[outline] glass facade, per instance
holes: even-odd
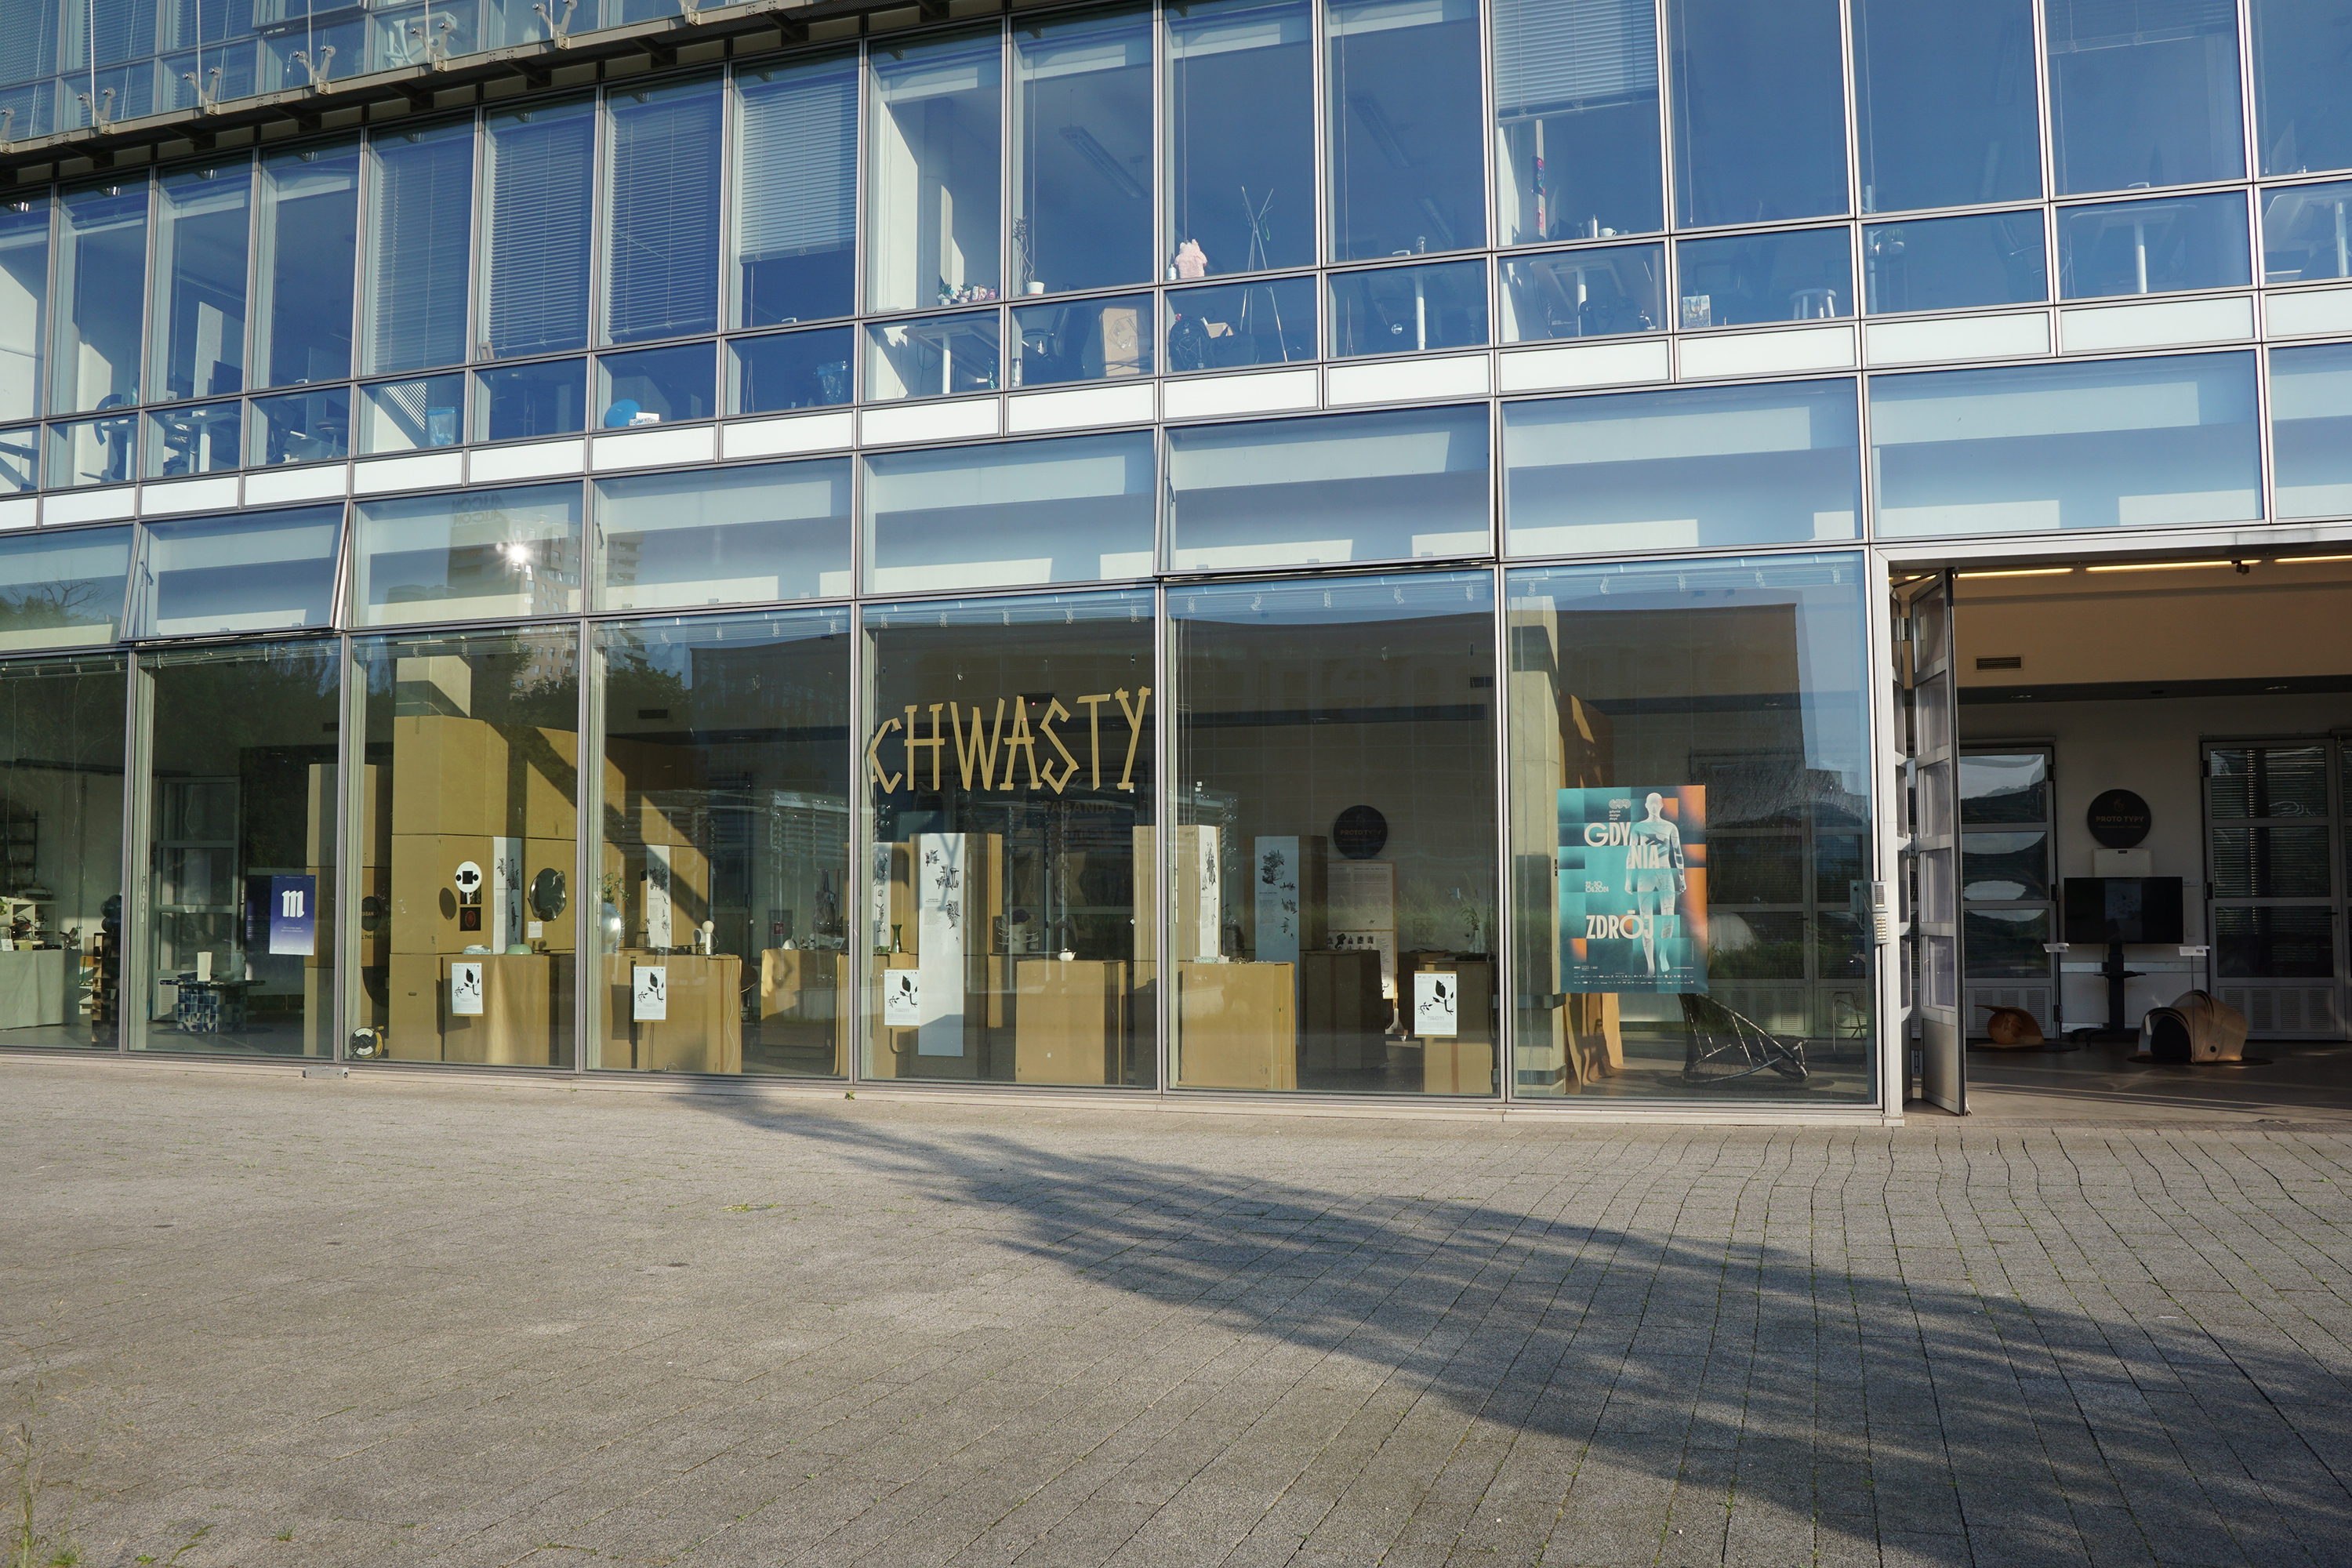
[[[312,16],[217,37],[219,126],[154,49],[66,38],[1,85],[0,717],[21,731],[0,796],[10,947],[0,944],[0,1042],[382,1061],[1091,1089],[1871,1107],[1891,1085],[1885,973],[1851,889],[1889,875],[1866,649],[1886,562],[1943,541],[2112,550],[2184,529],[2352,539],[2352,129],[2326,66],[2352,0],[2123,9],[2080,0],[1182,0],[717,19],[605,0],[530,69],[486,85],[451,64],[543,40],[545,22],[512,5]],[[230,125],[253,94],[317,87],[314,121]],[[336,95],[400,68],[430,89],[357,112]]]

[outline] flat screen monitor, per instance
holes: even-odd
[[[2181,879],[2176,878],[2067,878],[2063,885],[2063,940],[2070,943],[2178,943],[2184,940]]]

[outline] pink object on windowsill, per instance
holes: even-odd
[[[1208,262],[1204,252],[1195,240],[1187,239],[1179,246],[1174,256],[1175,275],[1181,279],[1197,279],[1204,277],[1208,269]]]

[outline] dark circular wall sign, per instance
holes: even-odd
[[[1362,860],[1377,858],[1388,840],[1388,826],[1382,814],[1370,806],[1359,805],[1345,809],[1335,820],[1332,836],[1334,845],[1346,858]]]
[[[2126,848],[2137,846],[2146,838],[2152,826],[2152,812],[2144,799],[2132,791],[2113,788],[2096,796],[2087,808],[2086,820],[2087,828],[2101,846],[2110,848]]]

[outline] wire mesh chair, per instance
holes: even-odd
[[[1685,992],[1679,997],[1686,1032],[1685,1081],[1704,1087],[1731,1082],[1768,1069],[1793,1081],[1805,1081],[1809,1076],[1802,1040],[1776,1035],[1713,996]]]

